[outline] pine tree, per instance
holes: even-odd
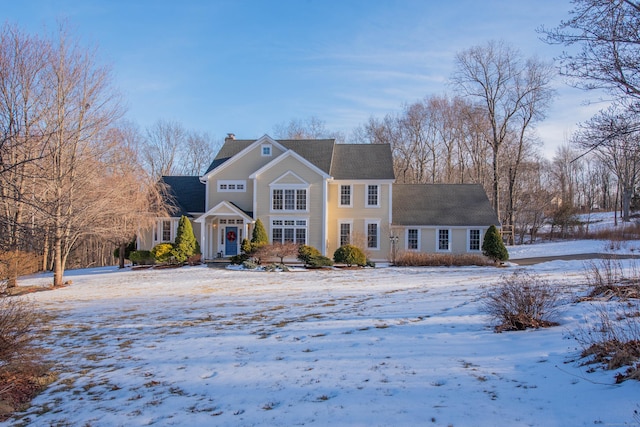
[[[482,247],[483,254],[491,259],[495,262],[501,261],[505,261],[509,259],[509,255],[507,250],[497,229],[494,225],[491,225],[485,234]]]
[[[259,246],[264,245],[269,243],[268,235],[261,220],[257,219],[255,223],[252,235],[251,243],[255,246]]]
[[[178,262],[183,263],[190,257],[197,253],[198,245],[194,235],[192,227],[190,222],[186,216],[182,216],[179,221],[176,238],[172,254]]]

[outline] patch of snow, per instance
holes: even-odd
[[[613,373],[599,370],[588,374],[578,359],[580,350],[571,333],[591,322],[589,303],[574,303],[576,294],[585,293],[583,261],[554,261],[524,268],[561,286],[566,295],[558,316],[559,327],[513,333],[494,333],[481,308],[483,291],[515,268],[474,267],[444,268],[384,268],[353,270],[309,270],[303,274],[236,271],[201,266],[162,270],[139,270],[106,268],[69,271],[65,277],[73,284],[55,291],[34,293],[31,297],[40,309],[55,316],[42,340],[60,378],[33,401],[33,405],[16,419],[0,424],[123,426],[161,425],[274,426],[309,425],[559,426],[610,425],[636,425],[640,383],[631,380],[615,386]],[[554,254],[603,252],[606,242],[577,241],[509,247],[512,259]],[[45,285],[52,277],[46,273],[20,279],[20,285]],[[633,259],[623,264],[633,268]]]

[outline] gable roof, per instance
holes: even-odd
[[[336,179],[395,179],[391,150],[389,144],[336,144],[334,139],[308,139],[288,140],[273,140],[285,148],[291,150],[322,171]],[[206,175],[257,141],[255,140],[245,140],[227,139],[224,144],[207,170],[204,175]]]
[[[201,183],[198,176],[163,176],[161,179],[167,186],[169,194],[169,200],[166,200],[169,204],[175,206],[177,211],[171,214],[174,216],[179,216],[183,215],[190,216],[189,213],[197,213],[204,212],[205,206],[205,184]]]
[[[465,226],[487,226],[500,224],[496,213],[493,209],[483,187],[478,184],[394,184],[393,189],[393,201],[392,212],[394,225]]]
[[[393,162],[391,149],[389,144],[336,144],[334,150],[330,175],[337,179],[359,179],[394,180],[395,176],[393,168]]]

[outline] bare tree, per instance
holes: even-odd
[[[578,53],[564,52],[560,58],[562,74],[570,79],[570,85],[584,89],[605,89],[619,99],[631,99],[634,104],[640,102],[640,39],[640,2],[629,0],[574,0],[569,20],[561,22],[556,29],[540,29],[548,43],[579,47]]]
[[[640,137],[636,129],[640,128],[636,114],[625,109],[621,109],[614,105],[606,110],[602,111],[587,122],[581,128],[574,136],[575,144],[588,151],[593,151],[616,177],[621,190],[622,208],[622,220],[628,223],[631,200],[634,193],[640,171]]]
[[[489,145],[492,149],[493,187],[493,206],[501,219],[500,208],[499,186],[500,178],[499,156],[502,146],[515,134],[519,134],[534,123],[544,109],[546,101],[550,93],[549,88],[551,75],[550,66],[536,59],[523,60],[520,52],[501,42],[492,41],[482,46],[473,47],[456,55],[456,70],[452,77],[453,84],[466,96],[482,104],[486,120],[491,130]]]
[[[273,130],[274,134],[277,139],[321,139],[325,138],[330,139],[334,139],[339,143],[343,143],[345,139],[344,135],[339,132],[332,132],[327,129],[324,121],[314,116],[312,116],[306,119],[292,119],[287,123],[283,123],[275,125]]]
[[[7,266],[8,288],[16,285],[19,263],[23,258],[20,251],[33,251],[35,242],[33,238],[34,224],[31,220],[33,213],[28,194],[33,181],[34,164],[44,157],[44,140],[41,126],[46,104],[44,88],[41,83],[45,76],[48,52],[45,41],[37,37],[24,34],[16,27],[4,26],[0,33],[0,202],[2,209],[0,216],[0,252]]]
[[[98,184],[100,159],[107,155],[109,147],[102,144],[105,132],[122,114],[117,94],[110,85],[108,69],[97,65],[93,57],[93,52],[81,47],[62,28],[58,31],[56,43],[52,45],[50,58],[47,65],[48,77],[47,83],[48,113],[44,120],[47,140],[47,161],[41,163],[38,173],[40,191],[36,196],[38,208],[51,230],[54,261],[54,286],[61,285],[68,255],[78,239],[90,225],[96,211],[102,208],[108,209],[108,201],[98,197],[101,188]]]
[[[162,176],[171,175],[179,175],[182,166],[179,157],[181,148],[186,146],[187,131],[179,122],[164,120],[158,120],[146,130],[146,136],[142,151],[143,155],[142,159],[148,173],[158,179]]]
[[[206,132],[201,133],[194,131],[187,133],[186,142],[186,147],[184,147],[181,158],[183,164],[182,173],[186,175],[199,176],[205,172],[215,154],[221,147],[223,141],[216,141]]]

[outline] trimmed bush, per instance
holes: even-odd
[[[491,225],[485,234],[483,242],[482,249],[483,254],[497,263],[499,261],[505,261],[509,259],[509,255],[507,250],[503,242],[499,232],[495,226]]]
[[[304,263],[306,265],[310,264],[310,260],[315,257],[320,257],[322,256],[319,250],[314,247],[307,245],[301,245],[298,249],[297,259]]]
[[[160,243],[154,247],[151,251],[151,253],[157,263],[165,263],[169,262],[172,258],[173,245],[170,243]]]
[[[351,245],[344,245],[337,249],[334,253],[334,263],[341,263],[345,264],[350,267],[354,265],[361,266],[365,266],[367,261],[366,260],[366,256],[363,251],[359,248],[355,246]]]
[[[242,265],[244,262],[249,260],[249,255],[245,254],[247,253],[243,253],[241,254],[235,255],[230,258],[230,263],[233,265]]]
[[[153,265],[155,261],[154,257],[151,253],[151,251],[143,250],[133,251],[129,254],[129,260],[135,265]]]
[[[318,256],[310,256],[305,264],[309,267],[313,268],[328,267],[333,266],[333,262],[330,258],[320,255],[316,255]]]
[[[191,224],[188,218],[183,215],[179,221],[176,237],[171,254],[178,263],[184,263],[194,255],[196,255],[199,250],[197,242],[195,238]]]

